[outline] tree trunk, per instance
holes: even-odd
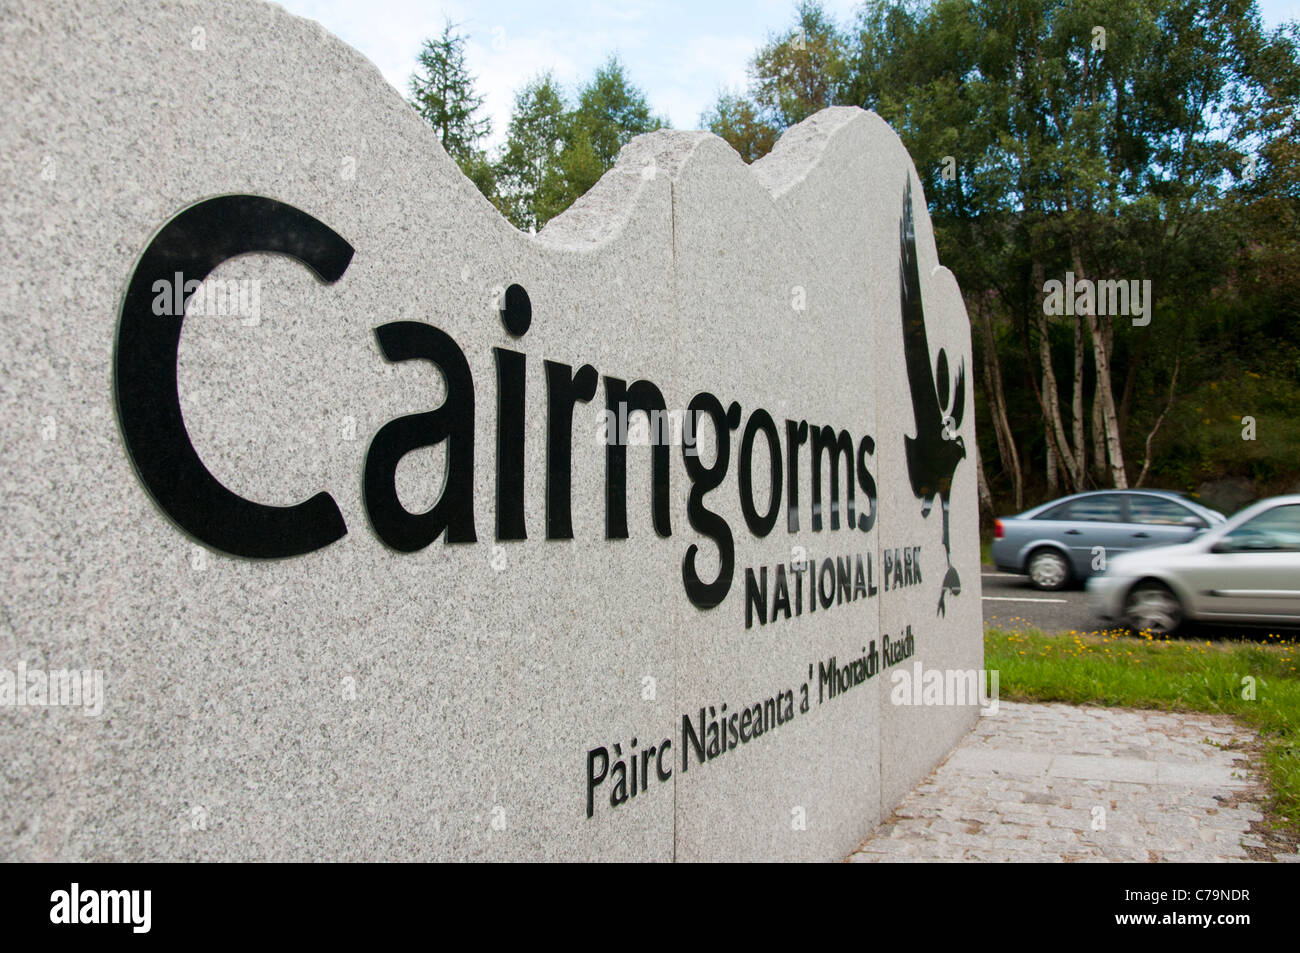
[[[1127,488],[1123,451],[1116,407],[1113,393],[1109,358],[1106,345],[1107,333],[1097,315],[1095,306],[1086,317],[1093,344],[1093,352],[1097,375],[1097,394],[1102,403],[1102,419],[1111,481],[1115,488]],[[1071,240],[1071,253],[1077,281],[1086,276],[1077,245]]]
[[[996,516],[994,506],[982,462],[982,458],[976,444],[975,451],[975,458],[977,474],[977,483],[980,515],[979,520],[979,525],[982,531],[988,527]]]
[[[1092,450],[1093,454],[1092,463],[1093,476],[1097,485],[1101,485],[1106,475],[1106,452],[1100,393],[1095,393],[1092,405]]]
[[[999,359],[986,300],[979,299],[976,308],[977,323],[983,344],[985,373],[984,378],[985,389],[995,433],[1002,468],[1011,478],[1016,511],[1023,509],[1023,477],[1018,452],[1006,412],[1006,402]]]
[[[1083,391],[1085,347],[1084,341],[1083,318],[1076,314],[1074,328],[1074,352],[1072,402],[1071,406],[1073,439],[1074,469],[1072,477],[1076,490],[1084,489],[1087,475]]]
[[[1061,461],[1069,479],[1077,470],[1069,446],[1061,416],[1057,380],[1052,363],[1048,320],[1042,309],[1043,266],[1036,262],[1033,267],[1035,286],[1035,317],[1039,333],[1039,356],[1042,372],[1042,400],[1049,445],[1053,447],[1053,452]],[[1054,481],[1054,475],[1048,479]]]
[[[1060,495],[1057,461],[1053,440],[1049,438],[1046,445],[1046,477],[1047,495],[1049,499],[1053,499]]]

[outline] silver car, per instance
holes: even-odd
[[[1080,493],[1047,503],[1015,516],[997,519],[991,557],[1001,571],[1027,574],[1036,588],[1049,590],[1062,589],[1072,581],[1082,581],[1104,570],[1112,558],[1137,548],[1185,542],[1210,527],[1223,523],[1224,515],[1171,492],[1155,490],[1111,490]]]
[[[1186,543],[1129,553],[1111,559],[1105,573],[1091,578],[1087,586],[1090,609],[1103,619],[1121,621],[1134,630],[1163,634],[1173,632],[1186,620],[1277,625],[1281,627],[1300,627],[1300,494],[1263,500]]]

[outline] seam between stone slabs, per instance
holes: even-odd
[[[1237,776],[1234,768],[1225,766],[1177,765],[1140,759],[1118,758],[1101,755],[1059,755],[984,747],[955,751],[950,760],[953,766],[968,771],[1003,777],[1027,776],[1032,777],[1055,777],[1079,780],[1110,781],[1183,786],[1197,788],[1239,788],[1249,786],[1248,779]]]

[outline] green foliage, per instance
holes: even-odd
[[[756,54],[750,65],[751,92],[760,110],[780,129],[796,124],[821,109],[836,104],[846,76],[847,40],[817,1],[805,0],[799,4],[796,26],[783,37],[772,37]]]
[[[485,197],[497,204],[497,175],[496,170],[484,150],[476,149],[461,157],[458,162],[463,172]]]
[[[765,45],[757,51],[749,65],[750,86],[747,95],[724,92],[702,117],[700,123],[731,144],[746,162],[752,162],[769,152],[782,131],[826,107],[840,103],[848,74],[848,39],[817,1],[807,0],[799,4],[794,28],[783,34],[769,37]]]
[[[751,163],[771,151],[779,135],[778,129],[761,116],[757,106],[746,97],[723,93],[716,102],[701,118],[701,125],[727,141],[740,155],[745,162]]]
[[[586,192],[613,165],[620,149],[633,137],[666,126],[665,121],[653,115],[643,93],[630,83],[619,59],[612,55],[578,91],[576,104],[571,106],[563,90],[549,72],[536,77],[517,92],[505,142],[492,159],[478,144],[490,131],[489,120],[475,118],[484,100],[474,92],[473,79],[465,65],[465,39],[449,21],[440,39],[427,41],[419,57],[419,70],[410,78],[414,106],[436,130],[445,148],[469,179],[518,229],[537,230]]]
[[[1043,413],[1034,389],[1041,385],[1037,312],[1042,280],[1082,267],[1088,276],[1151,280],[1156,301],[1151,325],[1139,329],[1123,318],[1112,322],[1111,378],[1130,481],[1142,466],[1147,436],[1165,408],[1173,384],[1177,396],[1153,441],[1155,464],[1147,485],[1177,474],[1163,459],[1175,435],[1204,443],[1181,395],[1219,378],[1225,358],[1244,371],[1275,376],[1279,354],[1300,343],[1297,305],[1300,300],[1300,175],[1297,28],[1265,32],[1253,2],[1205,4],[1195,0],[1045,0],[1007,5],[986,0],[939,0],[925,6],[897,0],[870,0],[859,12],[843,98],[879,112],[903,137],[924,184],[942,260],[956,273],[971,311],[982,306],[993,316],[999,362],[1006,369],[1007,413],[1024,462],[1041,468],[1046,446]],[[1068,414],[1074,342],[1072,318],[1049,320],[1048,336],[1062,404]],[[1228,471],[1300,475],[1295,443],[1279,443],[1263,462],[1235,452],[1221,460]],[[994,493],[1006,492],[987,408],[981,408],[982,455]],[[1097,397],[1097,379],[1088,367],[1082,382],[1086,410]]]
[[[585,143],[584,149],[589,148],[597,163],[605,169],[612,167],[620,149],[635,136],[665,127],[667,123],[652,115],[643,93],[629,83],[618,56],[611,56],[579,94],[577,107],[568,118],[571,141]]]
[[[1149,327],[1117,319],[1108,327],[1112,390],[1130,481],[1140,469],[1152,428],[1152,466],[1146,484],[1190,489],[1203,479],[1247,475],[1266,489],[1286,489],[1300,478],[1300,425],[1292,424],[1300,366],[1300,24],[1267,32],[1250,0],[1030,0],[1009,4],[988,0],[867,0],[847,27],[838,25],[817,1],[801,3],[787,31],[769,36],[752,58],[745,93],[723,92],[700,120],[751,162],[770,152],[783,129],[832,104],[873,108],[898,131],[915,162],[931,212],[941,260],[955,272],[971,312],[989,315],[995,359],[1003,370],[1006,413],[1027,484],[1026,506],[1046,490],[1038,312],[1042,282],[1082,265],[1090,277],[1151,280],[1155,302]],[[503,147],[491,157],[480,146],[488,127],[464,61],[464,40],[449,23],[439,40],[427,42],[411,87],[415,102],[469,178],[521,229],[540,229],[598,181],[631,137],[663,126],[614,56],[569,95],[547,74],[519,90]],[[977,420],[982,458],[995,498],[1009,492],[989,414],[983,335],[974,333]],[[1051,317],[1044,328],[1063,408],[1069,412],[1075,353],[1073,320]],[[1098,379],[1090,352],[1081,382],[1085,411],[1099,401]],[[1259,440],[1240,440],[1242,415],[1257,417]],[[1108,475],[1096,470],[1086,478],[1104,486]],[[1096,464],[1088,419],[1089,462]]]
[[[467,162],[473,165],[478,142],[491,132],[490,119],[476,117],[483,104],[483,98],[475,94],[473,87],[474,80],[465,63],[465,37],[457,32],[457,27],[448,19],[440,38],[426,40],[418,58],[418,67],[409,80],[412,104],[420,114],[436,131],[444,148],[463,168]]]
[[[505,216],[517,227],[524,230],[538,228],[567,205],[557,163],[567,131],[567,109],[563,93],[550,73],[546,73],[529,82],[516,96],[506,141],[496,168]]]
[[[634,137],[667,126],[665,121],[653,115],[643,93],[628,81],[624,68],[616,56],[612,56],[579,91],[577,106],[559,116],[560,147],[554,158],[550,186],[534,209],[533,217],[537,227],[566,208],[595,184],[613,165],[621,148]]]
[[[1156,469],[1158,485],[1190,491],[1203,481],[1234,476],[1248,477],[1266,494],[1292,491],[1300,463],[1300,421],[1295,412],[1300,405],[1300,349],[1275,351],[1274,364],[1280,373],[1270,376],[1228,365],[1220,374],[1182,395],[1163,435]],[[1246,415],[1254,419],[1253,433],[1248,433],[1243,421]]]

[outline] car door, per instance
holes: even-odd
[[[1159,545],[1170,545],[1188,541],[1208,525],[1204,518],[1189,508],[1169,498],[1143,493],[1126,494],[1129,528],[1129,548],[1140,548]],[[1186,524],[1190,518],[1199,521],[1198,528]]]
[[[1123,495],[1118,493],[1102,493],[1077,498],[1066,504],[1055,518],[1067,524],[1061,537],[1069,548],[1076,573],[1082,578],[1104,569],[1105,561],[1131,547],[1131,527],[1127,524]]]
[[[1258,621],[1276,620],[1287,622],[1300,621],[1300,504],[1285,504],[1263,511],[1216,541],[1186,574],[1200,613],[1224,618],[1233,617]]]

